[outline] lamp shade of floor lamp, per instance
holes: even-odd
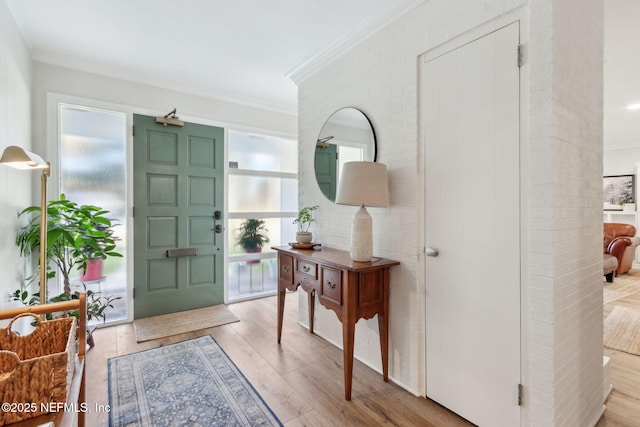
[[[46,162],[38,155],[25,150],[17,146],[8,146],[4,151],[0,160],[1,163],[14,168],[24,170],[41,170],[41,202],[39,259],[40,267],[40,303],[43,304],[47,302],[47,291],[46,287],[47,279],[46,269],[47,265],[46,253],[47,231],[47,196],[46,189],[47,179],[50,175],[50,163]]]
[[[345,163],[342,169],[336,199],[337,204],[361,206],[353,218],[351,233],[351,245],[350,256],[353,261],[362,262],[370,262],[373,254],[372,219],[365,206],[374,207],[385,207],[389,205],[389,197],[387,171],[386,165],[379,163],[363,161]]]

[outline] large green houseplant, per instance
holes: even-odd
[[[122,257],[120,253],[116,251],[116,239],[114,235],[114,224],[106,215],[108,211],[93,205],[80,205],[69,200],[62,194],[59,200],[50,200],[47,209],[47,246],[46,257],[48,262],[54,264],[63,276],[64,292],[67,296],[71,296],[70,277],[74,270],[85,271],[90,260],[98,258],[105,259],[109,257]],[[16,239],[21,255],[26,256],[38,251],[40,244],[40,218],[41,210],[39,206],[30,206],[22,211],[19,216],[25,216],[29,218],[25,226],[20,230]],[[47,268],[47,279],[56,276],[56,270],[49,264]]]
[[[90,260],[122,256],[116,249],[116,240],[112,220],[105,216],[109,212],[95,205],[80,205],[69,200],[62,194],[59,200],[50,200],[47,209],[47,279],[54,277],[58,269],[63,277],[64,289],[60,295],[49,298],[49,302],[58,302],[79,298],[79,290],[72,293],[70,276],[74,270],[85,271]],[[41,210],[39,206],[32,206],[23,210],[18,216],[28,216],[27,223],[20,230],[16,239],[21,255],[26,256],[39,251],[40,241],[40,220]],[[103,296],[98,292],[85,289],[87,296],[87,321],[95,319],[105,321],[107,308],[113,308],[113,302],[122,298],[113,296]],[[39,304],[41,300],[39,293],[29,294],[28,287],[16,290],[12,295],[13,299],[27,305]],[[93,347],[93,337],[89,330],[88,343]],[[69,312],[64,314],[78,317],[78,312]]]

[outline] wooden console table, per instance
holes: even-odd
[[[351,260],[348,252],[324,247],[320,250],[303,250],[286,247],[273,247],[278,253],[278,327],[277,342],[281,342],[285,293],[287,289],[293,291],[300,287],[308,293],[309,309],[309,331],[313,334],[315,298],[316,294],[322,306],[334,311],[342,324],[343,338],[345,400],[351,400],[355,323],[362,318],[369,319],[378,313],[378,319],[383,375],[384,382],[388,382],[388,347],[389,273],[391,266],[400,265],[397,261],[376,258],[371,262],[355,262]]]

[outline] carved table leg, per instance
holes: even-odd
[[[383,378],[385,382],[388,382],[388,334],[389,318],[388,314],[389,310],[389,269],[384,269],[383,273],[383,294],[382,309],[378,313],[378,320],[381,354],[382,362]]]
[[[312,290],[307,292],[308,296],[308,300],[309,322],[309,330],[312,335],[314,332],[314,323],[315,301],[315,290]]]
[[[345,393],[345,400],[351,400],[353,366],[354,350],[354,343],[355,321],[350,322],[345,318],[342,324],[343,334],[343,345],[344,371]]]
[[[278,300],[277,323],[277,343],[280,344],[281,340],[283,321],[283,316],[285,301],[285,297],[286,289],[279,284],[278,285]]]

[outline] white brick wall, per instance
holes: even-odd
[[[425,51],[517,7],[524,6],[524,38],[528,40],[525,72],[529,111],[524,111],[525,148],[524,205],[525,211],[523,307],[523,380],[526,401],[523,410],[523,425],[590,425],[602,410],[602,313],[600,257],[601,226],[602,126],[602,49],[602,0],[522,0],[518,1],[430,0],[318,70],[299,85],[300,205],[321,205],[314,231],[324,245],[348,249],[351,217],[356,208],[329,203],[318,190],[313,173],[314,141],[325,119],[342,106],[360,107],[371,119],[378,139],[378,161],[389,165],[391,208],[370,208],[374,223],[374,253],[401,261],[401,267],[392,269],[390,336],[390,377],[413,393],[424,394],[424,286],[421,268],[421,194],[418,128],[417,57]],[[356,357],[379,370],[380,362],[376,320],[358,322],[356,333]],[[335,315],[325,310],[317,310],[316,332],[341,346],[341,330]],[[300,322],[306,323],[306,298],[300,295]]]
[[[536,390],[531,395],[529,412],[531,425],[591,425],[601,410],[602,350],[601,245],[602,233],[601,223],[602,125],[603,4],[601,0],[554,0],[550,2],[531,1],[531,36],[530,150],[529,175],[530,179],[529,216],[531,226],[530,241],[530,284],[529,288],[530,318],[528,343],[530,354],[528,379]]]

